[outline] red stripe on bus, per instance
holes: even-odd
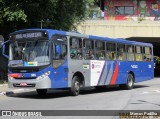
[[[14,78],[18,78],[19,74],[17,73],[13,74],[10,74],[8,75]]]
[[[118,63],[116,63],[116,67],[113,74],[112,79],[110,83],[110,85],[114,85],[116,82],[116,81],[118,74]]]
[[[21,78],[22,76],[22,74],[14,73],[15,74],[10,74],[8,75],[14,78]]]

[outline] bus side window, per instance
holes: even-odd
[[[130,61],[134,61],[135,60],[134,55],[134,46],[132,45],[127,45],[127,60]]]
[[[126,60],[125,46],[124,44],[117,44],[117,60]]]
[[[105,60],[105,42],[99,41],[95,41],[95,51],[96,59],[99,60]]]
[[[94,45],[94,41],[90,39],[84,39],[83,42],[84,55],[84,59],[87,60],[95,60],[96,58],[95,59]]]
[[[143,53],[144,53],[143,57],[143,61],[151,61],[152,55],[152,48],[150,47],[143,47]]]
[[[135,60],[138,61],[142,61],[143,60],[142,57],[142,46],[135,46]]]
[[[82,39],[78,38],[74,38],[74,37],[70,39],[70,58],[72,59],[76,59],[81,60],[82,58]]]
[[[107,41],[106,46],[106,59],[109,60],[116,60],[116,44],[114,43],[108,43]]]

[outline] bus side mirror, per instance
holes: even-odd
[[[5,47],[8,42],[9,44],[9,40],[7,41],[5,41],[2,45],[2,55],[8,59],[10,57],[6,54],[5,53],[5,48],[7,47]]]

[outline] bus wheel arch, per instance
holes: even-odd
[[[73,96],[78,96],[80,91],[80,87],[83,86],[84,86],[84,76],[81,74],[83,73],[77,72],[73,75],[72,79],[70,91],[70,94]]]
[[[72,79],[76,76],[78,76],[80,82],[80,86],[83,87],[85,86],[85,82],[83,74],[81,72],[77,72],[73,75]]]
[[[133,78],[134,78],[133,82],[135,82],[135,76],[133,72],[131,70],[130,72],[129,70],[128,75],[129,73],[132,74]]]
[[[129,90],[133,89],[134,84],[135,80],[135,76],[133,72],[131,71],[129,71],[126,78],[126,84],[122,84],[121,83],[120,88]]]

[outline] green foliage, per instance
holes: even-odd
[[[88,0],[87,3],[87,9],[85,15],[86,20],[87,19],[91,19],[96,16],[96,17],[100,17],[100,10],[97,6],[97,3],[100,1],[98,0]]]
[[[23,10],[19,10],[15,11],[10,10],[10,9],[11,8],[7,7],[3,9],[5,10],[2,12],[4,12],[3,17],[4,19],[5,17],[7,21],[17,21],[21,20],[25,22],[28,20],[26,20],[27,16],[25,15]]]
[[[160,57],[156,56],[154,56],[154,63],[160,64]]]
[[[95,2],[95,0],[89,0],[87,1],[89,5],[89,6],[93,6]]]
[[[0,29],[0,33],[6,37],[11,32],[19,29],[30,28],[40,28],[41,26],[41,21],[43,21],[43,28],[48,28],[64,30],[71,30],[75,29],[77,24],[81,22],[84,19],[86,11],[86,4],[88,1],[91,6],[93,4],[94,0],[0,0],[0,27],[3,29]]]

